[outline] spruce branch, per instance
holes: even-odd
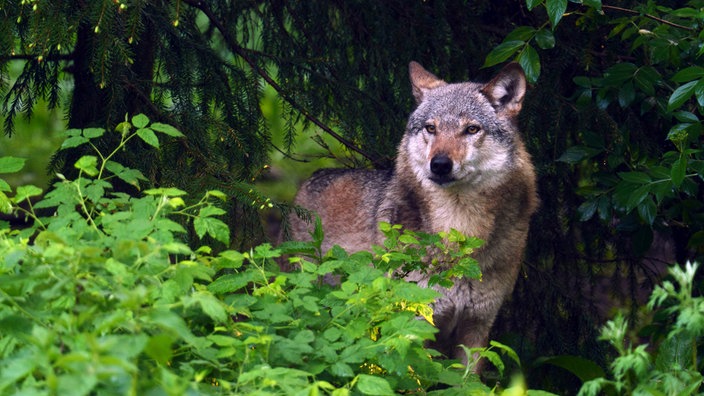
[[[282,87],[252,58],[247,50],[238,44],[234,38],[203,0],[184,0],[185,3],[203,12],[210,21],[220,32],[223,38],[232,51],[240,57],[285,100],[297,111],[300,112],[303,116],[342,144],[348,149],[361,155],[372,163],[376,163],[375,159],[368,153],[362,150],[353,143],[334,131],[298,102]]]

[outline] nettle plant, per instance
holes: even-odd
[[[120,142],[112,152],[102,153],[93,141],[107,132],[101,129],[68,130],[63,149],[87,144],[95,154],[82,157],[74,164],[79,173],[75,181],[63,177],[45,194],[36,186],[11,187],[0,179],[0,209],[5,213],[13,212],[27,218],[27,225],[17,229],[0,222],[0,394],[135,394],[329,394],[336,395],[359,394],[378,395],[408,392],[424,394],[429,387],[439,387],[428,394],[484,394],[503,390],[484,386],[469,368],[438,358],[437,353],[423,347],[436,331],[429,306],[438,292],[399,279],[405,270],[424,270],[424,253],[431,249],[458,264],[433,281],[445,286],[458,276],[479,276],[477,262],[465,258],[479,242],[454,233],[438,236],[416,234],[388,225],[382,226],[390,240],[370,252],[349,254],[337,247],[326,253],[321,252],[322,233],[318,225],[310,243],[291,242],[276,249],[266,243],[247,252],[225,250],[216,254],[209,246],[187,246],[187,227],[192,227],[198,237],[207,236],[228,244],[229,228],[217,217],[225,212],[214,204],[226,198],[220,191],[207,191],[202,198],[189,203],[185,192],[176,188],[147,189],[138,197],[114,191],[112,183],[117,179],[138,189],[147,180],[139,171],[124,167],[111,159],[131,139],[138,138],[158,149],[160,134],[168,138],[182,136],[175,128],[137,116],[118,125]],[[509,348],[494,342],[489,348],[475,351],[504,371],[501,354],[517,359]],[[8,157],[0,159],[0,174],[20,171],[24,160]],[[283,273],[275,261],[286,255],[299,269]],[[504,392],[525,391],[524,382],[517,381]],[[331,275],[339,281],[334,286],[322,280]]]

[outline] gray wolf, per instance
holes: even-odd
[[[517,119],[526,90],[525,74],[517,63],[509,64],[487,83],[466,82],[449,84],[440,79],[415,62],[411,62],[409,68],[412,90],[417,106],[410,116],[399,147],[394,169],[389,171],[330,169],[317,172],[301,186],[294,203],[315,212],[320,217],[325,235],[323,246],[326,250],[336,244],[350,251],[367,250],[373,244],[382,244],[378,223],[382,221],[402,225],[412,230],[433,233],[455,229],[466,235],[481,238],[486,243],[473,254],[482,269],[482,280],[460,279],[449,289],[438,288],[443,295],[434,304],[434,321],[439,330],[432,347],[449,357],[469,361],[459,345],[471,348],[486,346],[489,332],[502,302],[512,291],[521,266],[530,220],[538,205],[534,169],[517,127]],[[294,240],[310,239],[311,224],[291,215],[291,233]],[[406,278],[426,287],[428,275],[412,273]]]

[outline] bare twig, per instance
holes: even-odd
[[[630,9],[620,7],[616,6],[604,5],[602,3],[602,9],[608,9],[622,12],[634,15],[642,15],[647,18],[654,20],[667,25],[686,30],[691,31],[695,31],[695,29],[693,28],[677,24],[649,14],[642,13],[638,11]]]

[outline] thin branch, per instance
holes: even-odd
[[[314,124],[330,135],[341,143],[348,149],[361,155],[373,163],[377,162],[370,155],[359,148],[351,142],[333,130],[300,104],[261,67],[249,56],[249,52],[244,48],[238,45],[229,32],[213,13],[208,6],[203,0],[184,0],[185,3],[202,11],[219,31],[232,51],[242,58],[250,67],[288,102],[295,109]]]
[[[638,11],[630,9],[620,7],[616,6],[604,5],[602,3],[602,9],[609,9],[626,13],[633,15],[642,15],[647,18],[654,20],[667,25],[686,30],[691,31],[695,31],[695,29],[693,28],[677,24],[649,14],[642,13]]]
[[[64,61],[73,59],[73,54],[72,53],[68,54],[50,54],[45,56],[41,55],[29,54],[16,54],[8,56],[0,56],[0,62],[3,62],[15,60],[38,60],[39,57],[42,56],[42,61]]]

